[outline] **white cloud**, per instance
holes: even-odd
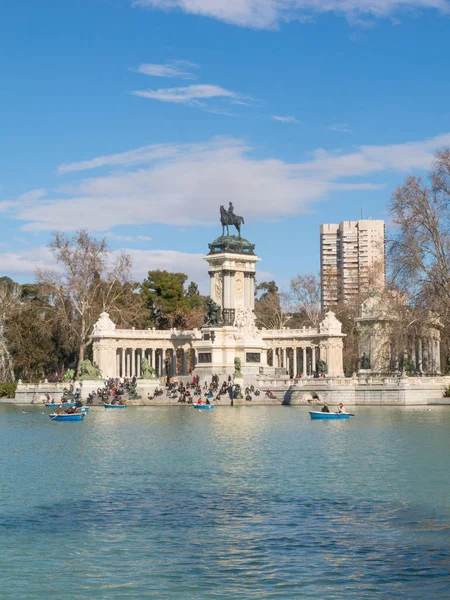
[[[153,241],[151,237],[140,235],[122,235],[109,232],[104,235],[108,238],[115,241],[124,242],[130,242],[143,241],[148,242]]]
[[[226,89],[220,86],[209,84],[197,84],[184,87],[168,88],[155,90],[133,91],[132,94],[136,96],[165,102],[178,103],[182,103],[194,106],[200,107],[209,106],[202,101],[219,98],[224,99],[233,104],[248,104],[251,99],[240,94]]]
[[[133,5],[165,10],[178,9],[188,13],[215,18],[233,24],[246,27],[261,28],[275,28],[281,21],[302,20],[309,20],[318,14],[331,13],[345,16],[350,22],[357,23],[366,22],[367,17],[374,18],[390,17],[403,11],[417,9],[434,9],[444,13],[450,13],[450,5],[448,0],[131,0]]]
[[[299,121],[293,116],[282,116],[272,115],[271,118],[273,120],[280,121],[278,122],[286,123],[299,124]]]
[[[177,61],[173,61],[167,64],[159,64],[147,63],[141,64],[137,70],[140,73],[149,76],[188,79],[195,79],[197,75],[191,71],[194,69],[200,69],[199,65],[196,64],[189,61],[183,61],[179,60]]]
[[[350,128],[348,123],[337,123],[331,125],[327,127],[330,131],[341,133],[351,133],[352,131]]]
[[[203,258],[203,254],[186,253],[169,250],[139,250],[127,248],[124,251],[131,256],[133,262],[132,269],[133,278],[137,281],[142,281],[148,274],[149,270],[159,269],[174,272],[181,272],[187,274],[189,278],[199,284],[203,293],[208,293],[209,279],[207,265]],[[113,256],[119,255],[119,251],[113,252]]]
[[[0,253],[0,272],[7,273],[10,277],[19,276],[27,276],[31,279],[34,279],[37,268],[48,268],[55,269],[57,265],[52,253],[48,247],[43,246],[22,251],[8,252]]]
[[[216,138],[206,143],[165,146],[166,159],[149,147],[129,152],[107,156],[66,166],[66,172],[93,169],[93,165],[118,167],[121,163],[127,170],[83,179],[72,186],[72,193],[63,196],[54,194],[26,204],[16,203],[15,217],[25,222],[22,228],[29,231],[75,230],[84,227],[97,231],[106,231],[120,225],[159,223],[180,227],[216,223],[219,204],[227,205],[232,198],[238,211],[250,220],[266,220],[284,218],[300,214],[308,210],[311,203],[330,195],[337,190],[359,191],[375,189],[384,183],[373,184],[370,175],[393,171],[408,173],[413,169],[425,169],[430,166],[435,150],[450,144],[450,133],[422,141],[384,146],[361,146],[350,153],[332,152],[321,149],[314,151],[311,161],[290,163],[274,158],[254,158],[251,148],[239,139]],[[139,168],[133,167],[139,155]]]

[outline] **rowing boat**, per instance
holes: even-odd
[[[214,405],[210,404],[211,405],[195,404],[192,406],[196,409],[206,410],[210,409],[214,409]]]
[[[123,404],[105,404],[105,409],[123,409],[127,408],[127,405]]]
[[[60,414],[54,413],[56,414],[50,414],[49,416],[52,421],[58,421],[62,422],[69,421],[81,421],[85,418],[85,413],[62,414]]]
[[[351,415],[349,414],[351,413],[338,413],[328,412],[310,411],[311,420],[312,419],[349,419]]]

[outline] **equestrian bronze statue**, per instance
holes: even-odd
[[[229,208],[228,212],[223,205],[220,206],[221,222],[223,230],[222,235],[225,236],[225,226],[227,230],[227,234],[229,237],[229,226],[231,225],[235,226],[238,232],[238,237],[241,238],[241,224],[245,224],[243,217],[234,214],[234,208],[232,203],[230,202]]]

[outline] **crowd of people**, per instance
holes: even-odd
[[[221,383],[218,376],[214,375],[209,383],[206,381],[201,383],[198,377],[194,376],[192,380],[187,382],[181,381],[167,381],[165,386],[166,390],[166,397],[172,400],[176,400],[180,403],[199,403],[199,400],[204,399],[206,404],[210,404],[213,401],[219,401],[230,398],[233,391],[233,382],[231,377]],[[245,400],[250,401],[261,394],[252,384],[245,389]]]
[[[87,403],[91,404],[98,400],[104,404],[126,404],[126,398],[136,393],[137,382],[136,377],[129,379],[125,379],[121,377],[119,378],[110,378],[106,379],[103,386],[92,392],[88,396]]]

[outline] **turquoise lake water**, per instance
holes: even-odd
[[[371,599],[375,598],[450,599],[450,407],[414,408],[355,408],[356,417],[348,421],[310,421],[306,407],[222,407],[203,412],[187,407],[140,407],[117,410],[92,409],[82,423],[51,423],[43,408],[0,407],[0,600],[80,599],[111,600],[138,599]]]

